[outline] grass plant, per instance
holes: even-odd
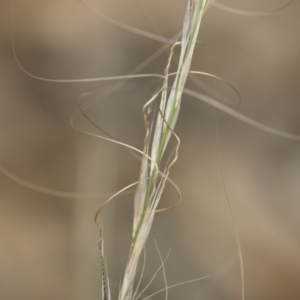
[[[140,255],[146,243],[152,224],[156,209],[160,199],[171,167],[177,159],[179,143],[179,139],[174,132],[174,128],[179,114],[181,99],[185,83],[190,70],[191,62],[196,43],[202,17],[209,1],[200,1],[188,1],[188,5],[185,16],[180,45],[181,49],[178,67],[175,77],[173,85],[168,95],[168,89],[169,69],[171,61],[173,48],[178,44],[176,42],[172,47],[168,64],[165,70],[165,74],[161,88],[152,97],[146,104],[143,109],[146,131],[141,169],[139,180],[134,200],[134,214],[132,238],[130,252],[120,293],[119,300],[132,300],[133,288],[136,270]],[[172,134],[177,138],[177,144],[173,158],[169,160],[163,171],[159,172],[164,154],[169,140]],[[161,93],[161,97],[159,105],[155,101]],[[150,121],[149,114],[153,114]]]
[[[14,37],[12,33],[13,53],[20,68],[28,75],[36,79],[51,82],[76,82],[107,81],[114,80],[118,81],[103,93],[103,97],[122,87],[130,79],[145,77],[153,77],[158,79],[150,99],[143,107],[143,112],[145,131],[143,150],[140,150],[119,141],[103,129],[98,127],[85,113],[87,106],[82,106],[82,99],[93,94],[92,92],[81,95],[78,100],[79,110],[71,117],[71,125],[76,129],[87,134],[98,137],[123,146],[141,160],[141,167],[138,180],[110,197],[97,212],[95,220],[100,229],[100,240],[99,244],[102,267],[102,300],[111,300],[109,278],[105,260],[103,243],[102,230],[98,223],[98,217],[105,205],[116,197],[134,187],[136,188],[134,198],[134,214],[131,241],[126,268],[119,293],[118,300],[138,300],[145,290],[139,291],[141,278],[135,286],[138,263],[143,252],[153,223],[155,214],[166,184],[169,180],[178,192],[181,201],[180,191],[176,185],[169,177],[170,169],[177,160],[180,140],[174,130],[180,111],[181,101],[184,94],[205,102],[241,121],[271,134],[290,139],[300,141],[300,137],[268,126],[250,118],[223,104],[211,97],[200,92],[187,89],[185,85],[189,76],[198,84],[196,75],[209,76],[226,83],[240,98],[239,93],[230,83],[218,76],[198,71],[191,71],[191,64],[203,15],[210,4],[214,4],[225,11],[246,16],[261,16],[273,13],[291,4],[291,0],[279,8],[258,12],[248,12],[231,8],[212,0],[188,0],[187,7],[183,23],[182,31],[171,39],[164,38],[157,34],[150,33],[121,23],[104,15],[83,2],[79,1],[107,22],[124,30],[164,43],[162,47],[147,60],[127,75],[101,78],[73,79],[66,79],[60,80],[35,76],[24,69],[18,58],[14,45]],[[0,170],[8,176],[19,183],[38,192],[61,197],[96,198],[100,195],[91,195],[70,193],[48,189],[33,184],[19,178],[0,165]],[[141,70],[164,52],[169,49],[168,61],[163,74],[138,74]],[[96,127],[102,131],[103,135],[94,134],[76,127],[75,120],[81,113]],[[245,299],[244,284],[244,273],[241,247],[238,233],[233,214],[231,214],[235,233],[240,262],[242,282],[242,299]],[[180,54],[177,60],[176,72],[171,72],[170,68],[176,59],[174,52],[175,47],[180,47]],[[170,150],[168,146],[171,138],[175,138],[176,146]],[[165,289],[156,292],[167,291],[174,286],[168,286],[165,277]],[[164,270],[164,260],[158,251],[161,262],[160,269]],[[226,194],[226,188],[223,180],[224,190]],[[147,300],[151,295],[142,299]]]

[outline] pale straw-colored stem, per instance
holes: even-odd
[[[134,280],[136,275],[136,271],[139,258],[147,240],[153,221],[155,212],[163,191],[171,167],[177,159],[179,140],[174,131],[180,108],[181,98],[190,68],[202,17],[209,0],[189,0],[184,20],[181,40],[180,43],[181,49],[178,67],[172,87],[168,87],[169,69],[174,48],[179,42],[175,43],[171,49],[170,56],[166,67],[161,89],[161,96],[159,105],[156,103],[158,99],[154,97],[144,106],[143,110],[146,130],[146,134],[144,142],[144,154],[142,162],[139,180],[134,201],[134,212],[133,229],[131,247],[126,268],[122,285],[119,296],[119,300],[132,300]],[[164,172],[160,172],[161,163],[169,141],[172,135],[176,138],[178,143],[173,153],[174,157],[168,161],[167,165]]]

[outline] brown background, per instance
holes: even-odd
[[[77,108],[76,98],[82,93],[95,90],[106,91],[111,83],[55,83],[36,80],[24,74],[14,60],[10,39],[12,28],[10,24],[11,1],[3,0],[0,4],[1,86],[0,103],[0,157],[1,169],[17,176],[13,179],[0,173],[0,300],[101,300],[101,283],[97,228],[93,222],[94,214],[107,195],[138,179],[139,163],[122,148],[75,131],[69,125],[70,116]],[[157,216],[147,247],[147,264],[142,286],[146,285],[160,263],[153,241],[154,237],[163,256],[172,248],[166,267],[168,285],[207,275],[209,279],[169,290],[169,299],[241,300],[241,284],[237,251],[230,214],[222,186],[220,167],[221,162],[226,187],[241,241],[245,267],[245,291],[247,300],[297,300],[300,294],[300,200],[300,144],[253,128],[205,104],[186,96],[183,101],[181,113],[176,130],[181,139],[180,157],[170,174],[183,192],[183,203],[176,209]],[[204,17],[192,69],[213,73],[230,81],[241,93],[243,100],[236,110],[269,126],[299,135],[300,17],[300,2],[296,2],[274,15],[252,18],[230,14],[212,6]],[[27,0],[16,2],[13,26],[17,56],[26,70],[36,76],[60,79],[86,78],[127,74],[163,44],[121,30],[105,22],[75,0]],[[144,134],[141,107],[149,97],[154,78],[131,80],[122,88],[87,110],[90,118],[122,141],[141,148]],[[181,27],[186,1],[178,0],[140,1],[147,10],[144,14],[137,0],[107,1],[85,0],[94,8],[124,23],[171,38]],[[128,250],[132,218],[132,194],[113,202],[103,214],[105,247],[113,290],[117,289],[123,273]],[[223,4],[242,9],[264,10],[281,5],[284,1],[222,0]],[[89,194],[96,197],[59,197],[38,192],[28,187],[28,183],[55,190]],[[149,73],[162,73],[167,60],[166,52],[144,70]],[[235,101],[230,91],[220,83],[202,78],[230,101]],[[174,190],[167,187],[161,206],[167,206],[177,200]],[[163,287],[163,279],[160,273],[145,293],[149,295]],[[79,127],[95,133],[99,132],[79,116],[76,123]],[[220,145],[218,150],[215,119],[219,123]],[[152,299],[165,299],[162,292]],[[200,90],[189,83],[189,88]]]

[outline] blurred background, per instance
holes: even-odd
[[[139,36],[115,27],[75,0],[36,0],[16,1],[12,27],[10,21],[12,1],[0,1],[0,51],[1,70],[0,133],[1,138],[0,155],[0,298],[4,300],[101,300],[101,278],[97,228],[93,221],[96,211],[112,193],[137,180],[139,172],[139,162],[121,147],[74,130],[70,124],[73,113],[78,109],[77,98],[83,93],[82,105],[90,105],[86,110],[87,116],[122,142],[142,149],[144,130],[141,109],[149,97],[155,78],[130,80],[118,89],[111,86],[117,82],[61,83],[38,80],[27,75],[18,66],[11,47],[11,35],[13,31],[17,58],[25,70],[39,77],[53,79],[79,79],[128,74],[164,45],[160,42]],[[163,257],[172,249],[165,266],[169,285],[209,275],[208,279],[169,289],[169,299],[241,300],[241,279],[238,253],[230,213],[222,184],[221,165],[226,189],[239,234],[244,261],[245,293],[247,300],[292,300],[299,299],[300,261],[300,143],[272,135],[250,126],[198,100],[185,95],[176,131],[182,141],[178,161],[170,174],[183,193],[183,203],[176,209],[157,215],[147,246],[146,269],[141,285],[145,287],[160,264],[154,238]],[[274,14],[263,17],[250,17],[232,14],[212,5],[204,16],[192,69],[211,73],[224,78],[237,88],[243,99],[241,104],[232,108],[247,116],[274,128],[300,135],[299,88],[300,64],[300,2],[295,0],[291,5]],[[106,1],[84,0],[94,9],[118,21],[170,39],[180,30],[187,0],[142,0]],[[131,234],[133,195],[127,194],[115,200],[103,211],[101,221],[104,228],[105,250],[112,289],[116,292],[124,272]],[[284,0],[218,0],[222,4],[242,10],[264,11],[284,5]],[[236,97],[229,88],[213,79],[200,78],[222,95],[219,100],[231,105],[236,104]],[[140,72],[163,73],[167,60],[168,50],[163,52]],[[79,114],[74,121],[75,126],[95,134],[101,133]],[[177,201],[177,194],[168,185],[160,206],[165,207]],[[144,294],[149,296],[164,287],[161,271]],[[201,92],[201,88],[190,82],[187,87]],[[159,293],[153,299],[165,299],[165,293]],[[219,129],[219,147],[216,129],[216,122]]]

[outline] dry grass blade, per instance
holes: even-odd
[[[209,278],[209,275],[208,275],[198,278],[186,281],[171,285],[167,287],[169,289],[183,285],[199,281]],[[165,291],[167,289],[165,288],[162,289],[150,295],[143,299],[144,300],[148,299],[160,293]]]
[[[240,15],[248,17],[260,17],[270,15],[275,13],[291,5],[294,1],[295,0],[289,0],[285,3],[278,7],[272,9],[260,11],[250,11],[239,9],[233,8],[218,2],[217,0],[213,1],[213,5],[225,11],[233,14]]]
[[[107,273],[107,269],[104,257],[103,236],[102,238],[102,228],[100,228],[99,231],[99,244],[100,256],[102,271],[102,299],[105,300],[111,300],[110,291],[109,281]]]
[[[279,137],[297,141],[300,141],[300,135],[290,133],[271,127],[252,119],[221,103],[212,98],[198,92],[193,91],[188,89],[184,89],[184,93],[204,102],[218,109],[239,120],[249,125],[259,129],[268,133]]]
[[[186,12],[183,27],[181,43],[181,49],[178,67],[170,93],[168,93],[168,79],[173,50],[177,43],[173,45],[165,71],[165,77],[161,89],[161,97],[158,109],[157,106],[157,94],[150,99],[146,104],[143,109],[146,132],[144,143],[143,156],[138,186],[136,192],[134,202],[134,214],[133,229],[131,247],[121,290],[119,296],[119,300],[132,300],[133,286],[138,260],[147,240],[152,224],[155,212],[160,199],[171,167],[176,162],[179,143],[179,138],[174,134],[174,129],[178,116],[180,108],[182,94],[190,69],[193,54],[202,17],[208,2],[204,0],[194,1],[189,0]],[[172,135],[176,138],[178,143],[176,148],[174,157],[165,168],[164,176],[161,179],[160,168],[163,157],[169,141]],[[151,158],[151,163],[149,168],[149,155]]]
[[[169,44],[173,44],[172,39],[170,39],[148,32],[147,32],[132,26],[124,24],[113,19],[98,11],[83,1],[82,0],[78,0],[78,2],[94,13],[104,21],[118,28],[146,38],[157,41]]]

